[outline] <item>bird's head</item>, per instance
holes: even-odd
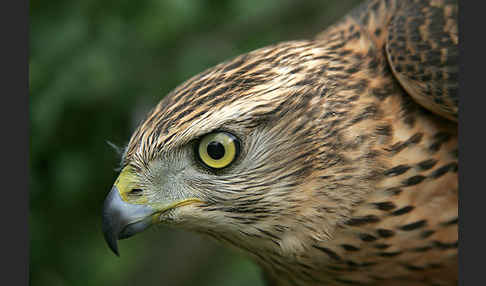
[[[353,102],[357,100],[356,92],[339,89],[339,80],[346,80],[335,67],[341,65],[343,57],[328,56],[329,48],[312,41],[296,41],[263,48],[214,67],[192,78],[165,97],[150,113],[133,134],[123,157],[122,170],[105,202],[103,210],[103,230],[108,244],[117,253],[117,240],[128,237],[158,223],[176,225],[209,235],[257,255],[260,250],[290,253],[302,248],[308,240],[325,240],[331,237],[335,228],[349,217],[351,211],[369,190],[375,168],[370,159],[369,137],[350,135],[350,129],[365,130],[357,124],[348,124],[353,118]]]

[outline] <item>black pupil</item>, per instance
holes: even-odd
[[[218,160],[224,157],[225,153],[225,149],[223,145],[220,142],[212,141],[207,145],[207,152],[210,157],[215,160]]]

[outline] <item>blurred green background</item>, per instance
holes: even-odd
[[[263,46],[287,40],[309,38],[337,20],[360,1],[241,0],[237,1],[184,0],[114,1],[87,0],[79,1],[30,1],[30,116],[31,120],[30,167],[31,180],[29,225],[30,239],[30,285],[45,285],[263,285],[258,267],[243,255],[198,235],[162,226],[156,227],[120,243],[121,258],[116,257],[105,244],[101,231],[101,205],[115,178],[119,157],[106,141],[122,146],[127,143],[132,132],[145,113],[172,89],[190,77],[222,61]]]

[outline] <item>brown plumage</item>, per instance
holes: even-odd
[[[155,222],[176,225],[205,234],[244,251],[263,267],[270,285],[452,285],[457,283],[458,211],[457,86],[458,58],[457,4],[453,1],[396,1],[375,0],[366,2],[312,40],[287,42],[259,49],[216,66],[190,79],[165,97],[150,113],[133,135],[125,151],[123,162],[124,169],[105,205],[103,226],[108,243],[116,252],[116,240],[130,236]],[[216,131],[234,134],[240,145],[239,153],[227,167],[216,169],[206,167],[197,154],[201,138]],[[136,206],[144,216],[119,215]],[[114,206],[114,196],[124,201]]]

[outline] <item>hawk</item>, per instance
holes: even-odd
[[[196,75],[165,96],[136,129],[124,151],[121,171],[103,205],[103,231],[109,247],[118,255],[117,240],[127,238],[154,224],[172,225],[204,234],[244,251],[261,266],[270,285],[452,285],[457,283],[458,223],[458,145],[457,141],[458,83],[458,51],[457,2],[444,0],[371,0],[362,4],[313,39],[280,43],[239,56]]]

